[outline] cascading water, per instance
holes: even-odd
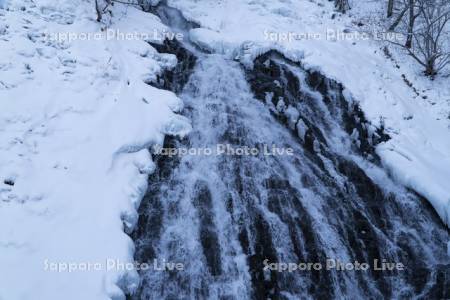
[[[133,235],[136,245],[135,261],[151,263],[156,261],[182,263],[183,270],[141,271],[142,284],[132,299],[298,299],[302,298],[337,299],[423,298],[437,299],[450,297],[449,258],[446,253],[446,243],[449,239],[448,232],[426,201],[392,182],[378,164],[372,145],[386,137],[370,130],[357,106],[345,97],[341,86],[316,72],[310,72],[274,53],[268,53],[256,59],[253,70],[244,70],[239,63],[216,54],[200,56],[184,88],[176,89],[186,105],[184,114],[192,120],[193,131],[186,140],[167,139],[165,149],[191,149],[195,155],[155,155],[159,169],[149,178],[149,189],[141,204],[139,222]],[[326,270],[326,259],[370,264],[370,269],[353,271]],[[297,263],[301,262],[321,263],[322,270],[278,271],[266,263]],[[375,259],[405,264],[405,270],[377,271],[372,268]],[[160,87],[181,87],[181,82],[168,84],[168,80],[184,80],[184,76],[168,76]],[[189,70],[195,60],[184,52],[182,56],[191,62],[185,65]],[[182,67],[177,72],[187,72]]]

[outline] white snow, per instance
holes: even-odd
[[[299,137],[300,137],[302,141],[305,141],[305,136],[308,129],[307,125],[306,125],[302,119],[299,119],[296,126],[297,130],[297,133]]]
[[[284,113],[287,118],[289,127],[292,129],[295,129],[295,127],[300,115],[299,111],[294,107],[290,105],[287,108]]]
[[[152,144],[162,143],[164,134],[185,134],[191,129],[188,120],[176,114],[182,107],[182,103],[174,94],[148,86],[144,81],[175,61],[175,57],[159,54],[143,40],[127,41],[112,40],[57,42],[48,40],[42,34],[46,32],[100,32],[91,3],[82,1],[11,1],[7,10],[0,10],[0,88],[0,253],[0,299],[124,299],[123,291],[132,290],[138,285],[137,273],[120,268],[107,269],[107,260],[118,260],[124,263],[133,262],[133,242],[123,231],[137,222],[136,209],[147,187],[147,174],[153,171],[154,166],[147,148]],[[165,28],[157,18],[134,9],[116,5],[111,29],[119,29],[124,32],[139,31],[151,32],[155,29]],[[73,263],[74,272],[46,270],[46,263]],[[88,263],[101,265],[99,269],[83,271]]]

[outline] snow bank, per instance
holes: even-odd
[[[124,263],[132,263],[134,247],[131,238],[123,232],[133,227],[137,220],[137,207],[146,190],[148,174],[155,169],[147,148],[153,144],[161,144],[165,134],[184,135],[191,129],[188,120],[176,113],[184,106],[174,94],[148,86],[143,82],[174,62],[175,56],[160,55],[143,40],[87,40],[58,41],[46,38],[42,33],[71,32],[100,32],[91,3],[83,1],[10,1],[10,10],[0,13],[0,23],[9,25],[0,33],[0,194],[0,264],[0,299],[124,299],[124,291],[131,291],[137,287],[138,279],[137,273],[124,267]],[[110,27],[124,32],[141,31],[151,32],[165,28],[158,19],[133,8],[116,5],[114,22]],[[111,265],[115,261],[123,264]]]
[[[205,0],[200,3],[194,0],[169,0],[168,4],[181,10],[186,18],[202,25],[205,29],[197,29],[193,31],[194,41],[219,53],[231,53],[232,58],[238,58],[246,65],[251,66],[251,61],[260,54],[274,49],[283,53],[289,58],[296,61],[300,60],[308,68],[313,68],[342,83],[348,90],[349,95],[359,101],[369,121],[376,126],[384,125],[392,139],[384,145],[380,145],[378,151],[384,164],[399,181],[427,198],[447,225],[449,225],[450,201],[450,119],[444,116],[450,115],[450,88],[447,82],[429,88],[428,79],[413,74],[411,66],[415,64],[407,61],[401,64],[401,70],[389,59],[383,53],[384,44],[379,41],[354,38],[346,39],[338,35],[345,33],[355,33],[361,30],[354,18],[335,14],[332,3],[302,0],[298,1],[239,1],[227,0],[221,1]],[[410,79],[420,92],[425,94],[419,97],[403,78],[407,73]],[[356,8],[376,4],[366,1],[357,5]],[[430,101],[424,101],[426,93]],[[354,9],[349,13],[358,13]]]
[[[450,144],[448,140],[444,138],[448,133],[444,130],[435,124],[424,122],[423,128],[403,129],[409,133],[396,137],[396,140],[390,141],[378,147],[377,152],[383,159],[383,163],[390,169],[395,178],[405,185],[413,189],[428,199],[443,221],[450,227],[450,194],[449,190],[450,182],[450,158],[449,154]],[[417,118],[421,118],[421,113],[417,111]]]

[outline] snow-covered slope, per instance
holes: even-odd
[[[387,58],[383,50],[386,42],[374,39],[365,39],[361,30],[376,32],[382,27],[377,27],[361,29],[357,24],[361,7],[378,8],[370,1],[362,1],[353,11],[351,16],[342,16],[335,13],[331,3],[327,1],[248,0],[244,1],[226,0],[221,1],[169,0],[168,4],[181,10],[186,18],[200,24],[202,28],[192,30],[191,39],[199,45],[223,53],[235,55],[245,62],[249,62],[256,56],[270,49],[277,49],[290,58],[301,60],[306,67],[317,69],[340,82],[344,85],[355,100],[359,101],[368,119],[376,126],[384,125],[392,139],[386,143],[379,146],[377,150],[383,162],[400,182],[420,193],[428,199],[446,224],[450,226],[450,121],[448,117],[450,112],[450,82],[448,78],[439,78],[434,84],[419,74],[412,61],[402,57],[400,70],[391,59]],[[404,74],[420,92],[419,97],[402,76]]]
[[[147,184],[147,175],[154,167],[147,149],[150,144],[162,142],[164,134],[185,134],[190,128],[189,121],[174,113],[182,108],[182,103],[174,94],[148,86],[143,81],[154,75],[163,67],[175,63],[175,56],[160,55],[144,41],[132,40],[125,41],[111,40],[58,42],[43,35],[58,32],[100,32],[100,25],[96,22],[92,3],[84,1],[16,1],[10,0],[7,9],[0,9],[0,263],[0,299],[92,299],[123,298],[123,290],[132,289],[137,285],[137,274],[118,267],[107,268],[107,259],[116,259],[124,263],[133,261],[133,243],[124,232],[124,226],[133,226],[137,218],[136,209]],[[139,31],[151,32],[165,28],[157,18],[134,9],[116,5],[111,28],[126,32]],[[75,271],[61,270],[55,271],[55,263],[74,264]],[[90,262],[92,271],[83,271]]]

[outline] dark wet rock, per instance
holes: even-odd
[[[253,68],[246,71],[247,79],[256,98],[267,103],[267,96],[271,95],[271,102],[275,108],[279,105],[279,101],[283,102],[285,107],[291,106],[297,108],[305,104],[310,105],[312,110],[300,111],[299,117],[307,127],[305,138],[305,145],[309,151],[314,151],[314,139],[321,144],[326,144],[322,131],[314,124],[323,121],[324,116],[320,114],[321,107],[316,106],[314,97],[301,86],[306,84],[310,90],[319,92],[331,115],[341,124],[348,134],[357,136],[358,144],[355,148],[364,155],[376,156],[374,146],[389,139],[382,126],[374,129],[374,133],[367,130],[370,126],[358,104],[350,99],[346,99],[344,95],[344,87],[339,83],[326,77],[318,71],[312,70],[305,70],[300,64],[291,61],[275,51],[271,51],[259,57],[254,61]],[[288,118],[284,111],[272,110],[275,116],[288,126]],[[301,83],[298,77],[293,73],[293,69],[303,70],[305,77],[305,82]],[[290,128],[295,132],[295,128]]]
[[[179,93],[188,80],[191,73],[195,65],[196,61],[196,57],[190,52],[184,48],[182,46],[180,42],[176,40],[170,40],[166,39],[162,44],[150,43],[157,51],[161,53],[165,53],[174,54],[177,58],[177,62],[176,66],[172,69],[168,69],[164,70],[162,74],[157,75],[157,78],[155,82],[147,82],[151,85],[163,89],[172,91],[176,93]]]
[[[197,209],[200,222],[200,239],[204,252],[210,273],[214,276],[218,276],[222,273],[220,251],[220,247],[216,233],[216,229],[214,224],[214,220],[212,204],[212,196],[206,183],[201,181],[196,184],[195,190],[196,194],[194,197],[194,205]]]

